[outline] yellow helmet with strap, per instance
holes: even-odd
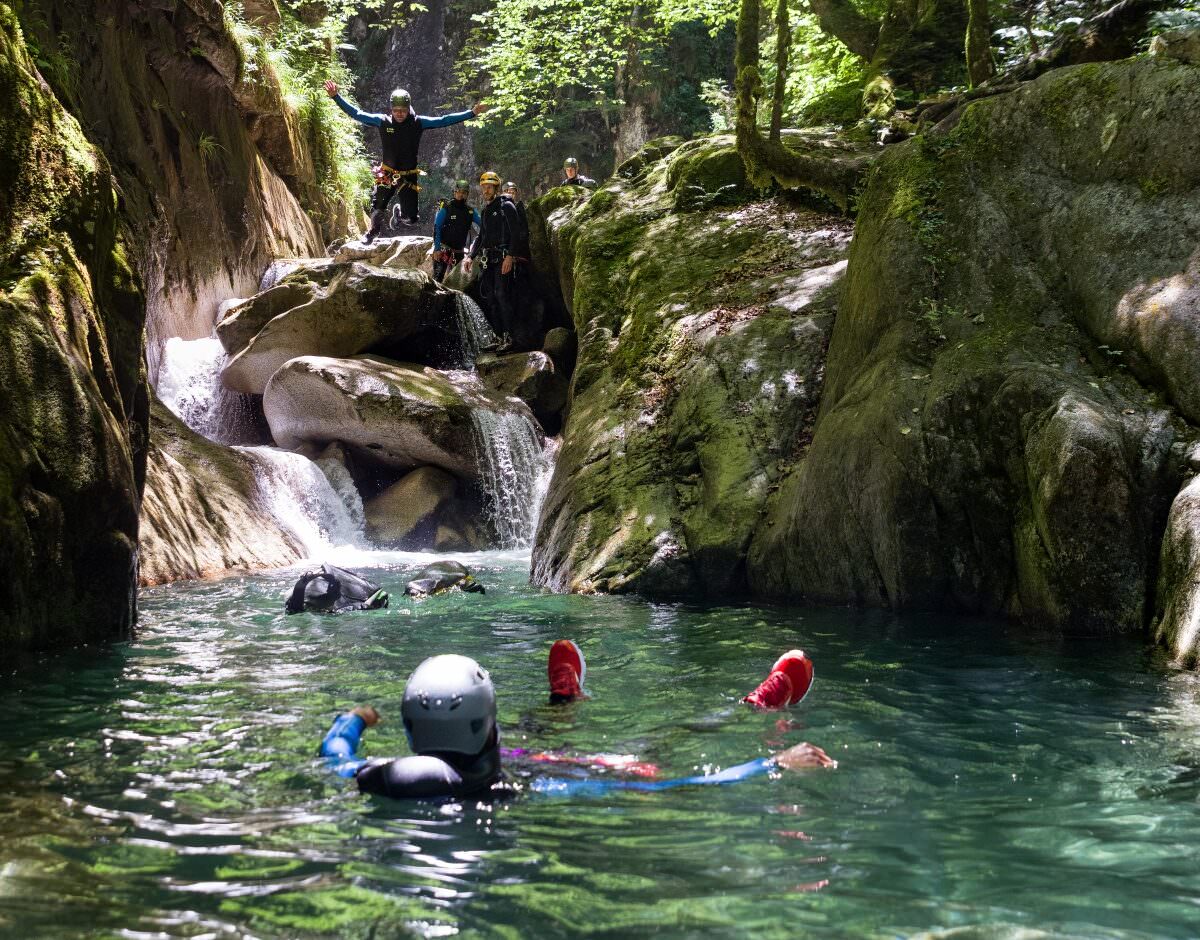
[[[480,177],[479,181],[480,185],[489,184],[500,186],[501,182],[499,175],[492,171],[485,171]]]

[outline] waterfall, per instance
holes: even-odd
[[[535,425],[530,417],[521,411],[498,414],[489,410],[477,409],[472,412],[473,429],[481,468],[480,484],[485,500],[485,507],[502,548],[508,549],[529,547],[534,536],[540,510],[539,481],[544,465],[544,451]]]
[[[342,461],[334,457],[319,457],[315,465],[323,472],[333,491],[341,501],[356,531],[362,532],[365,525],[365,516],[362,498],[348,470]]]
[[[220,342],[214,337],[188,341],[177,337],[167,340],[163,348],[156,392],[161,402],[194,431],[211,440],[226,444],[259,444],[265,437],[251,396],[227,390],[220,382],[220,374],[228,358]]]
[[[472,369],[480,353],[483,349],[495,343],[497,339],[490,327],[480,306],[466,294],[458,293],[456,297],[456,318],[459,336],[462,346],[464,365]]]
[[[258,466],[257,479],[269,510],[283,528],[287,529],[301,542],[308,557],[320,555],[332,547],[362,545],[362,524],[353,518],[344,501],[317,464],[302,455],[269,447],[235,447]]]

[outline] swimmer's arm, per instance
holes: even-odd
[[[372,706],[361,706],[348,713],[338,716],[322,741],[318,754],[325,758],[328,766],[341,777],[352,777],[367,762],[356,754],[363,732],[380,721],[379,713]]]
[[[656,791],[687,786],[704,786],[736,783],[782,769],[794,771],[814,767],[834,768],[838,765],[819,747],[805,742],[771,757],[758,759],[727,768],[717,773],[656,781],[605,780],[583,780],[575,778],[537,778],[530,786],[534,792],[562,795],[582,795],[597,794],[614,790]]]

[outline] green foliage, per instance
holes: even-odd
[[[628,98],[639,87],[646,88],[671,65],[661,60],[675,33],[702,24],[714,35],[736,15],[737,0],[615,0],[602,4],[579,0],[501,0],[474,18],[478,24],[463,75],[465,81],[480,72],[486,77],[495,106],[490,120],[524,124],[528,129],[550,136],[574,122],[581,113],[599,116],[607,125],[615,121]],[[697,86],[690,93],[698,100]]]
[[[400,17],[402,10],[416,9],[416,5],[376,2],[354,3],[344,0],[327,3],[325,16],[307,22],[296,15],[301,3],[285,0],[281,5],[282,21],[276,30],[264,31],[246,21],[240,2],[230,2],[225,5],[226,25],[241,50],[244,82],[260,85],[267,92],[277,84],[285,105],[296,114],[313,156],[319,186],[329,198],[351,204],[363,200],[372,183],[360,134],[352,123],[344,120],[324,91],[323,82],[328,78],[348,87],[355,78],[336,53],[346,19],[360,8],[380,9],[388,18]]]

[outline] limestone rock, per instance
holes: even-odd
[[[302,547],[272,516],[260,488],[254,462],[239,450],[211,442],[193,432],[156,400],[152,412],[150,456],[139,530],[140,584],[149,585],[184,579],[215,577],[234,569],[254,569],[287,566],[303,557]]]
[[[1150,51],[1152,55],[1175,60],[1193,66],[1200,65],[1200,29],[1174,29],[1156,36],[1151,42]]]
[[[432,248],[432,238],[428,236],[407,235],[403,236],[377,238],[369,244],[361,241],[351,241],[344,244],[333,253],[333,262],[338,263],[360,261],[376,266],[401,269],[416,269],[432,275],[432,262],[429,256]]]
[[[293,449],[307,441],[322,444],[335,440],[343,442],[353,453],[397,469],[411,469],[425,465],[438,467],[462,479],[475,480],[481,472],[472,414],[477,409],[499,413],[528,410],[521,402],[500,397],[484,389],[475,377],[466,373],[447,373],[372,356],[360,356],[342,359],[312,356],[293,359],[275,373],[264,392],[264,409],[274,438],[281,447]]]
[[[676,187],[727,179],[737,158],[732,138],[721,136],[663,148],[663,154],[636,162],[581,204],[559,189],[529,205],[535,239],[554,260],[579,339],[568,420],[532,555],[534,580],[557,589],[722,597],[745,589],[744,555],[766,500],[814,418],[849,235],[847,221],[750,194],[737,186],[708,205],[696,200],[685,213],[678,211]],[[727,198],[738,204],[732,211],[716,205]]]
[[[751,589],[767,596],[1007,615],[1077,633],[1143,630],[1151,617],[1151,582],[1167,508],[1180,471],[1171,454],[1182,424],[1164,405],[1196,415],[1194,353],[1196,219],[1200,218],[1200,84],[1180,80],[1178,65],[1145,60],[1056,69],[1006,95],[977,101],[930,133],[884,150],[861,198],[843,305],[829,349],[825,389],[813,438],[773,498],[746,559]]]
[[[238,391],[262,394],[272,374],[288,360],[307,355],[349,356],[366,351],[407,350],[415,356],[452,343],[456,321],[455,296],[417,271],[380,268],[353,262],[322,271],[331,276],[324,286],[308,281],[298,283],[295,273],[273,288],[232,312],[217,331],[224,344],[228,339],[231,358],[222,374],[223,385]],[[233,344],[244,339],[258,324],[262,324],[245,346],[235,352]]]
[[[576,335],[573,330],[557,326],[546,333],[543,343],[543,352],[550,356],[558,373],[564,376],[569,376],[573,371],[577,356],[578,344]]]
[[[479,360],[477,364],[479,374],[487,386],[506,396],[516,396],[528,405],[547,434],[555,434],[559,426],[559,414],[567,402],[568,382],[556,372],[551,358],[544,352],[529,352]]]
[[[366,535],[371,542],[380,547],[407,550],[434,548],[439,516],[456,494],[458,482],[452,475],[435,467],[421,467],[407,474],[398,481],[365,503]]]
[[[149,409],[141,346],[146,305],[119,234],[118,191],[107,161],[87,141],[79,124],[55,99],[32,61],[10,5],[0,6],[0,168],[0,401],[0,567],[0,647],[7,667],[21,651],[100,642],[128,636],[134,624],[138,496],[144,480]]]

